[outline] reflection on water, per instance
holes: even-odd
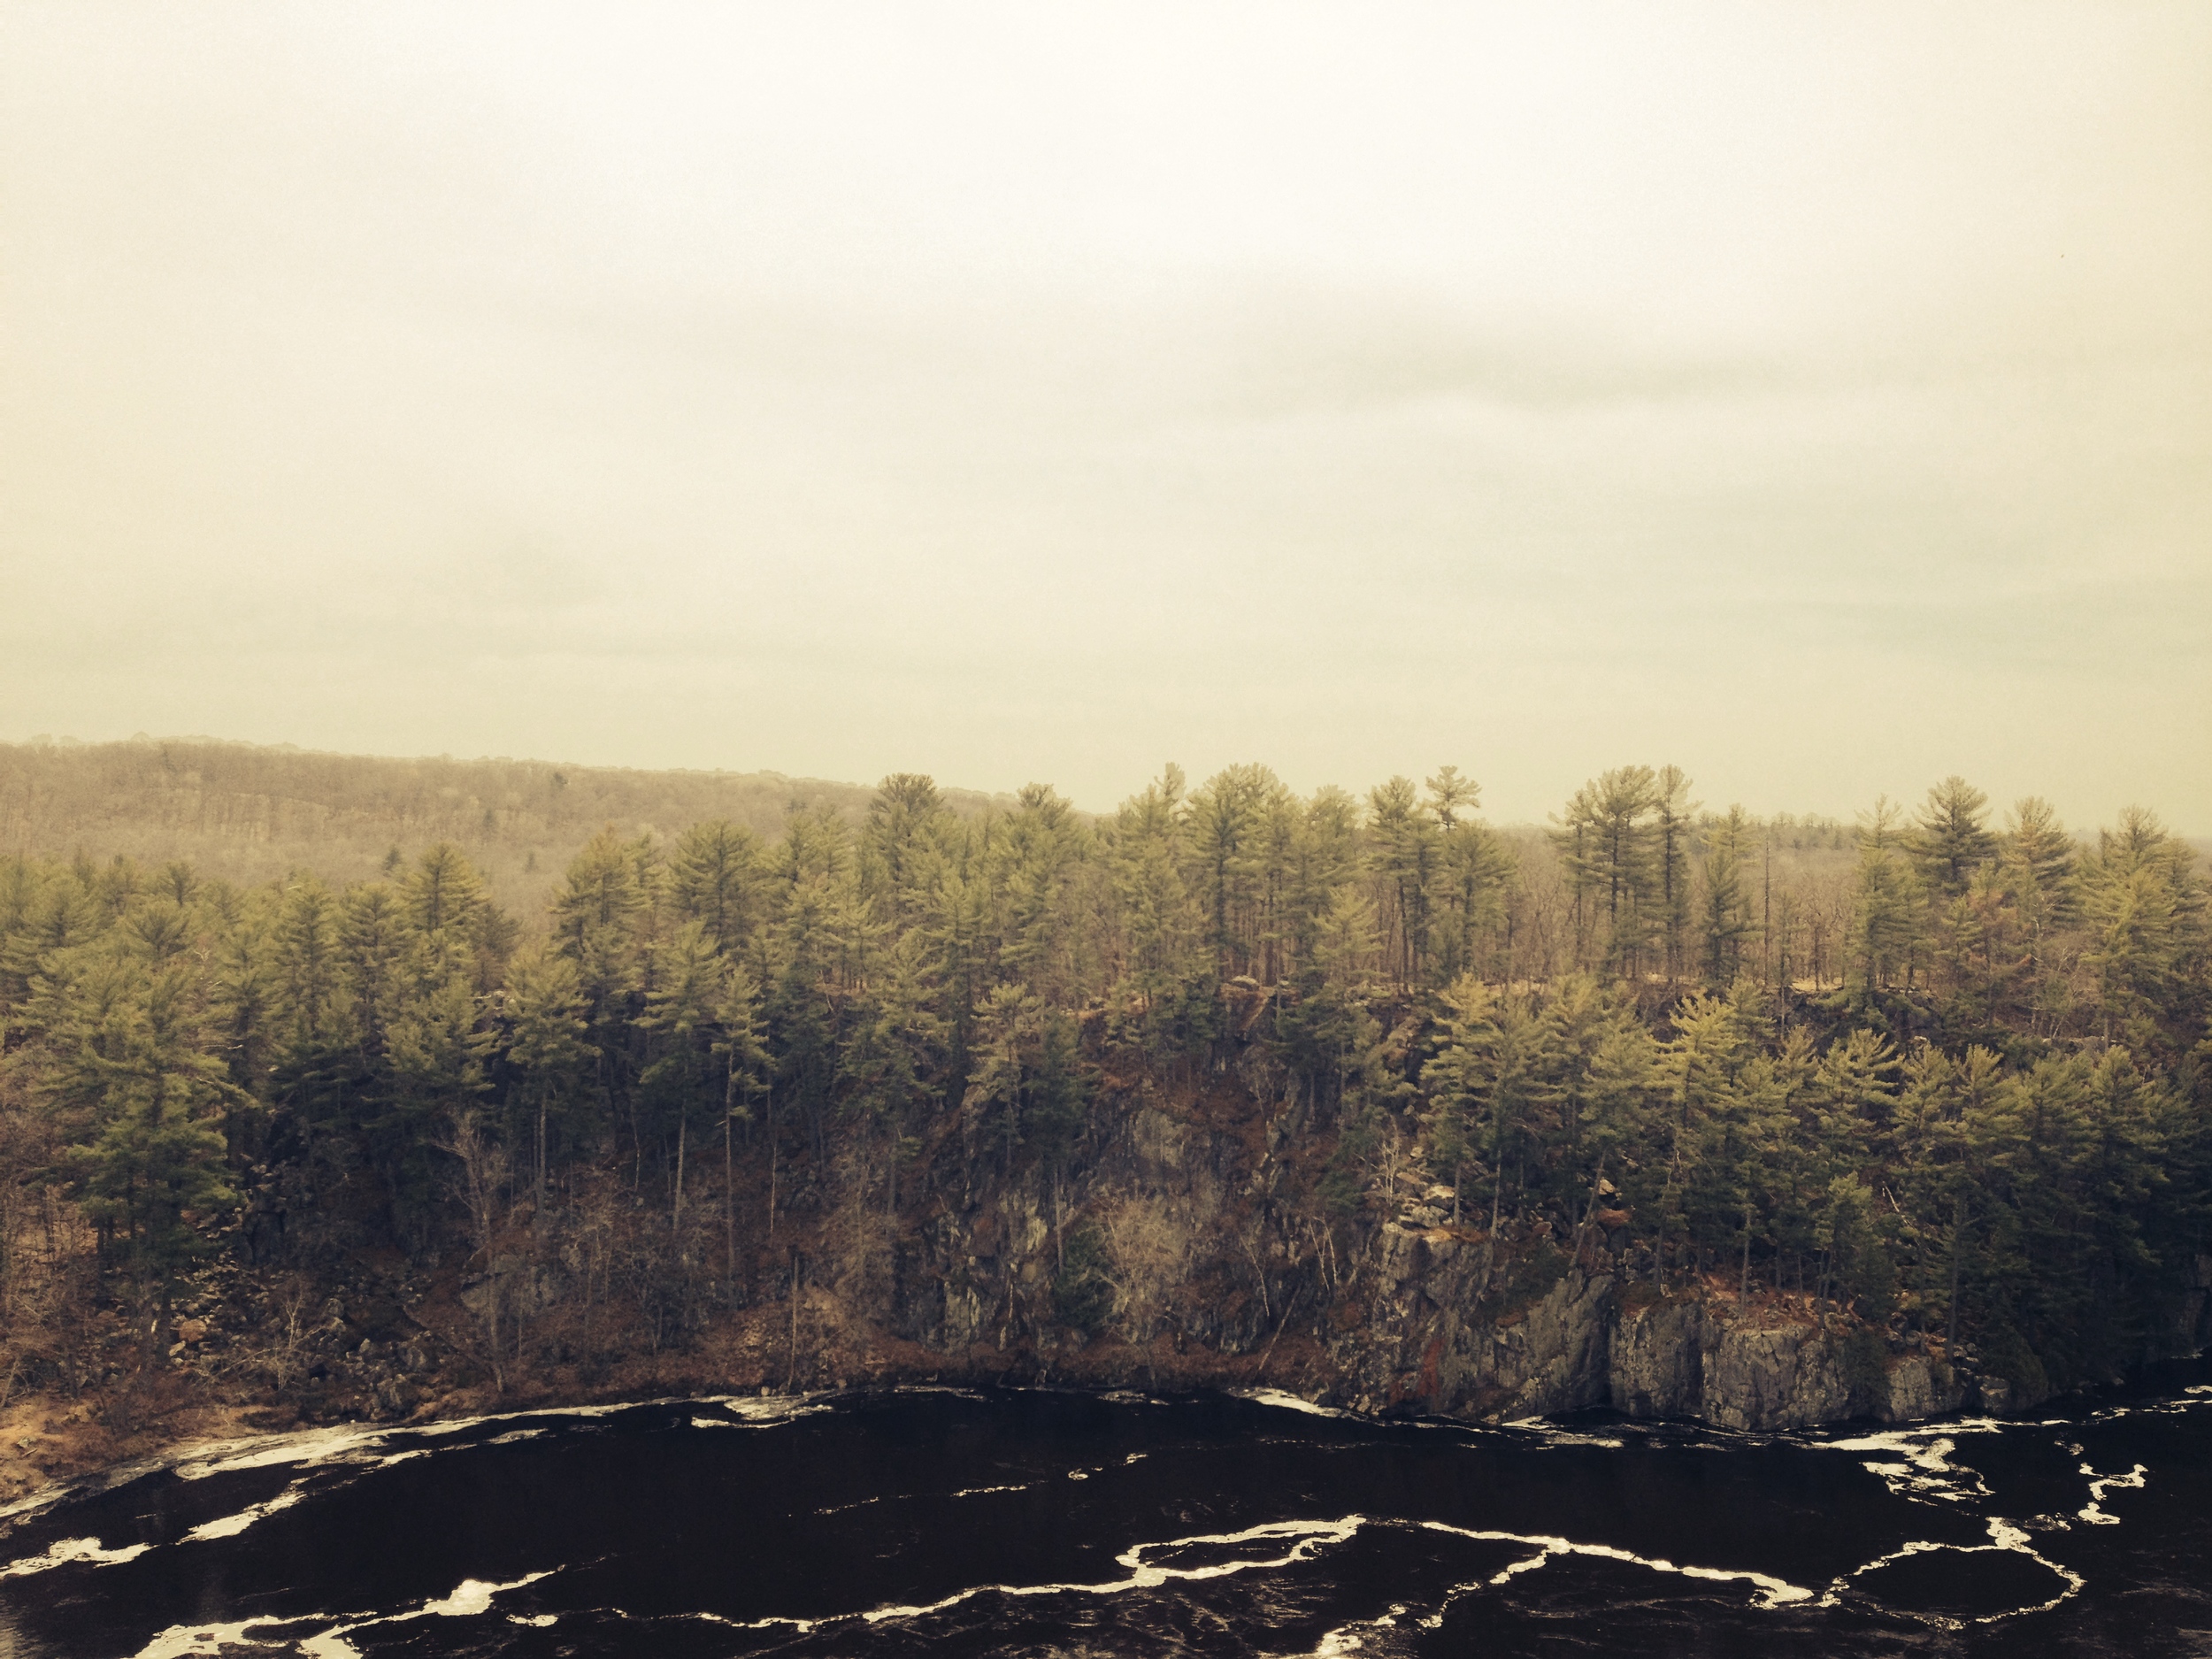
[[[1752,1437],[1601,1418],[1496,1429],[1362,1420],[1276,1396],[1179,1400],[932,1391],[827,1401],[729,1400],[529,1414],[411,1430],[350,1429],[250,1443],[18,1507],[0,1533],[0,1659],[40,1655],[398,1655],[1353,1654],[1635,1652],[2191,1654],[2212,1644],[2212,1388],[2200,1368],[2163,1378],[2168,1393],[2034,1425],[1964,1420],[1905,1431]]]

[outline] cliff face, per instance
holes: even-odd
[[[1394,1333],[1392,1341],[1346,1340],[1331,1348],[1353,1404],[1417,1403],[1448,1414],[1509,1419],[1608,1406],[1632,1417],[1696,1418],[1740,1431],[1788,1429],[1869,1416],[1893,1422],[1914,1420],[1985,1402],[1974,1379],[1924,1353],[1891,1354],[1885,1346],[1852,1354],[1848,1334],[1810,1317],[1737,1309],[1728,1301],[1691,1294],[1655,1299],[1640,1286],[1626,1289],[1612,1273],[1567,1267],[1536,1302],[1491,1321],[1455,1312],[1473,1299],[1483,1248],[1393,1227],[1387,1246],[1393,1274],[1369,1331]]]
[[[1416,1158],[1369,1179],[1355,1210],[1323,1202],[1334,1140],[1267,1075],[1227,1068],[1176,1088],[1143,1078],[1112,1086],[1082,1156],[1056,1173],[951,1122],[910,1169],[896,1207],[861,1202],[806,1167],[787,1173],[772,1232],[760,1186],[695,1202],[683,1233],[639,1201],[628,1170],[603,1171],[542,1217],[521,1209],[487,1248],[419,1257],[326,1245],[257,1264],[227,1256],[182,1288],[165,1349],[121,1302],[93,1308],[0,1402],[0,1502],[50,1474],[144,1454],[194,1434],[370,1417],[386,1421],[628,1398],[941,1381],[1278,1388],[1339,1406],[1505,1421],[1600,1407],[1751,1431],[2036,1408],[2042,1397],[1951,1353],[1909,1312],[1878,1326],[1759,1282],[1742,1298],[1736,1273],[1655,1287],[1624,1227],[1577,1238],[1571,1217],[1509,1214],[1496,1231],[1448,1222],[1453,1197]],[[2187,1356],[2212,1344],[2212,1256],[2200,1255],[2156,1349]]]
[[[1261,1380],[1362,1410],[1410,1409],[1497,1421],[1609,1406],[1632,1417],[1694,1418],[1734,1430],[1779,1430],[1866,1417],[1900,1423],[1965,1409],[2024,1409],[2039,1403],[1941,1356],[1939,1344],[1909,1333],[1878,1331],[1798,1297],[1756,1294],[1748,1301],[1700,1283],[1662,1296],[1646,1282],[1627,1282],[1601,1247],[1586,1248],[1578,1265],[1549,1223],[1508,1224],[1494,1240],[1476,1228],[1443,1225],[1420,1177],[1357,1262],[1300,1256],[1295,1229],[1266,1216],[1268,1195],[1292,1185],[1295,1122],[1282,1114],[1206,1122],[1156,1103],[1130,1112],[1125,1133],[1090,1173],[1094,1207],[1102,1190],[1147,1191],[1182,1217],[1187,1276],[1160,1332],[1178,1380],[1232,1384]],[[1061,1377],[1110,1375],[1141,1382],[1163,1348],[1152,1343],[1144,1360],[1052,1322],[1055,1217],[1046,1194],[986,1182],[938,1216],[902,1256],[886,1322],[895,1335],[941,1356],[954,1372],[1004,1356]],[[2209,1289],[2186,1316],[2193,1331],[2207,1321]],[[2176,1351],[2193,1352],[2205,1340],[2177,1330]]]

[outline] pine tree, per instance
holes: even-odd
[[[1379,918],[1386,962],[1396,983],[1403,988],[1423,984],[1431,951],[1432,910],[1441,857],[1442,833],[1434,815],[1422,805],[1413,782],[1400,775],[1371,791],[1369,833],[1371,864],[1381,901]]]
[[[1691,905],[1688,858],[1689,818],[1698,808],[1688,797],[1692,781],[1679,766],[1670,764],[1661,767],[1654,776],[1653,803],[1656,816],[1655,830],[1658,891],[1657,928],[1663,943],[1663,967],[1671,981],[1679,976],[1685,968],[1685,949]],[[1741,810],[1732,808],[1732,818]]]
[[[721,819],[695,824],[678,836],[668,862],[671,899],[680,917],[700,923],[717,953],[733,961],[741,955],[764,908],[764,858],[757,838],[749,830]]]
[[[1515,871],[1511,855],[1472,813],[1480,800],[1479,786],[1447,765],[1427,785],[1441,841],[1439,862],[1437,917],[1431,932],[1435,946],[1433,980],[1445,984],[1477,970],[1482,941],[1502,920],[1505,895]]]
[[[67,1149],[64,1164],[73,1191],[120,1264],[142,1288],[164,1294],[178,1273],[212,1248],[211,1225],[238,1197],[226,1172],[226,1138],[217,1125],[242,1094],[205,1045],[191,967],[175,961],[149,969],[111,955],[58,987],[58,1005],[47,1013],[57,1038],[46,1086],[65,1109],[77,1103],[79,1139]]]
[[[511,964],[503,1002],[508,1029],[507,1057],[526,1077],[534,1110],[533,1179],[536,1210],[544,1210],[549,1157],[549,1123],[554,1106],[575,1088],[595,1052],[587,1037],[583,997],[572,960],[545,949],[532,949]]]
[[[1743,941],[1754,930],[1749,899],[1743,887],[1742,860],[1752,826],[1740,805],[1731,807],[1728,816],[1713,825],[1708,834],[1700,928],[1703,975],[1709,986],[1731,985],[1743,968]]]
[[[1930,893],[1947,901],[1964,894],[1977,869],[1996,855],[1998,841],[1984,826],[1987,795],[1955,774],[1931,787],[1913,832],[1903,838],[1903,845],[1916,864]]]
[[[1857,1006],[1865,1007],[1910,958],[1921,938],[1921,897],[1911,871],[1898,856],[1900,810],[1884,796],[1862,820],[1859,832],[1858,890],[1852,924],[1852,952],[1847,978],[1849,995]]]

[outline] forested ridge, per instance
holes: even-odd
[[[1850,827],[1706,810],[1676,768],[1620,767],[1578,790],[1540,834],[1494,832],[1458,772],[1300,796],[1255,764],[1190,786],[1177,768],[1095,818],[1041,786],[956,813],[926,777],[887,777],[863,807],[795,803],[772,835],[721,818],[669,833],[601,831],[566,864],[541,912],[510,914],[450,841],[390,853],[376,877],[335,886],[309,872],[249,885],[114,856],[0,858],[0,1298],[8,1388],[128,1404],[198,1376],[325,1411],[413,1409],[431,1301],[445,1296],[450,1371],[492,1393],[577,1391],[749,1319],[762,1378],[805,1381],[825,1295],[876,1349],[968,1344],[1150,1367],[1193,1340],[1229,1355],[1341,1336],[1386,1233],[1417,1227],[1482,1250],[1477,1299],[1491,1311],[1571,1265],[1654,1294],[1766,1300],[1883,1344],[1979,1366],[2033,1399],[2195,1341],[2212,1207],[2212,975],[2201,861],[2147,811],[2082,836],[2033,798],[2001,811],[1955,777],[1909,809],[1880,801]],[[1149,1189],[1119,1148],[1233,1095],[1266,1164]],[[327,1328],[365,1371],[356,1394],[310,1339]],[[363,1262],[411,1313],[360,1314]],[[947,1273],[981,1311],[955,1318]]]
[[[465,852],[491,898],[519,914],[538,912],[582,842],[610,824],[629,835],[671,833],[690,823],[721,818],[773,839],[792,804],[831,809],[856,822],[872,793],[867,787],[761,772],[651,770],[496,758],[367,757],[196,738],[141,738],[98,744],[47,738],[0,746],[0,852],[70,855],[81,849],[102,863],[118,854],[152,868],[181,859],[203,876],[250,885],[310,871],[339,886],[374,878],[394,853],[448,841]],[[948,788],[946,803],[962,816],[1010,806],[1012,798]]]

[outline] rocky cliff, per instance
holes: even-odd
[[[1052,1313],[1055,1225],[1045,1194],[988,1182],[947,1206],[902,1250],[887,1322],[897,1336],[941,1358],[945,1370],[1141,1381],[1164,1372],[1179,1381],[1232,1384],[1263,1379],[1332,1403],[1367,1410],[1407,1409],[1497,1421],[1609,1406],[1632,1417],[1694,1418],[1740,1431],[1790,1429],[1863,1417],[1901,1423],[1960,1410],[2029,1409],[2042,1401],[1903,1318],[1877,1326],[1804,1295],[1701,1279],[1660,1292],[1593,1238],[1576,1257],[1571,1233],[1540,1217],[1487,1233],[1442,1220],[1449,1192],[1408,1171],[1398,1205],[1356,1260],[1330,1260],[1267,1207],[1271,1193],[1294,1184],[1295,1114],[1270,1112],[1222,1090],[1214,1113],[1157,1102],[1130,1111],[1125,1133],[1091,1172],[1094,1189],[1155,1193],[1175,1216],[1191,1258],[1161,1325],[1173,1359],[1056,1324]],[[2178,1316],[2170,1352],[2193,1354],[2212,1340],[2212,1259],[2201,1260],[2193,1299]]]
[[[772,1231],[764,1191],[740,1185],[727,1210],[708,1198],[675,1230],[615,1170],[541,1217],[522,1209],[485,1250],[409,1257],[396,1250],[302,1247],[264,1264],[226,1256],[181,1286],[171,1330],[118,1301],[92,1304],[0,1385],[0,1502],[52,1474],[143,1454],[196,1434],[366,1417],[390,1420],[660,1395],[964,1381],[1110,1387],[1268,1386],[1358,1410],[1425,1412],[1498,1422],[1607,1406],[1635,1417],[1697,1418],[1731,1430],[1782,1430],[1864,1417],[1900,1423],[1958,1410],[2032,1409],[2044,1395],[1945,1345],[1913,1309],[1878,1322],[1724,1271],[1656,1286],[1628,1226],[1584,1228],[1532,1209],[1488,1229],[1450,1221],[1454,1194],[1415,1158],[1369,1188],[1351,1216],[1319,1203],[1330,1144],[1267,1075],[1225,1071],[1179,1089],[1133,1079],[1097,1115],[1110,1129],[1057,1174],[1002,1158],[979,1137],[951,1129],[918,1160],[896,1210],[857,1203],[809,1171],[787,1175]],[[2199,1256],[2160,1350],[2184,1356],[2212,1344],[2212,1256]]]
[[[1875,1334],[1770,1297],[1743,1305],[1701,1288],[1663,1297],[1601,1269],[1555,1263],[1555,1279],[1529,1303],[1486,1318],[1466,1310],[1480,1308],[1488,1247],[1440,1231],[1393,1227],[1385,1234],[1383,1287],[1364,1332],[1330,1347],[1348,1402],[1366,1409],[1411,1403],[1440,1413],[1506,1420],[1608,1406],[1632,1417],[1695,1418],[1740,1431],[1788,1429],[1866,1416],[1899,1423],[1990,1402],[1993,1389],[1968,1371],[1920,1350],[1898,1352]]]

